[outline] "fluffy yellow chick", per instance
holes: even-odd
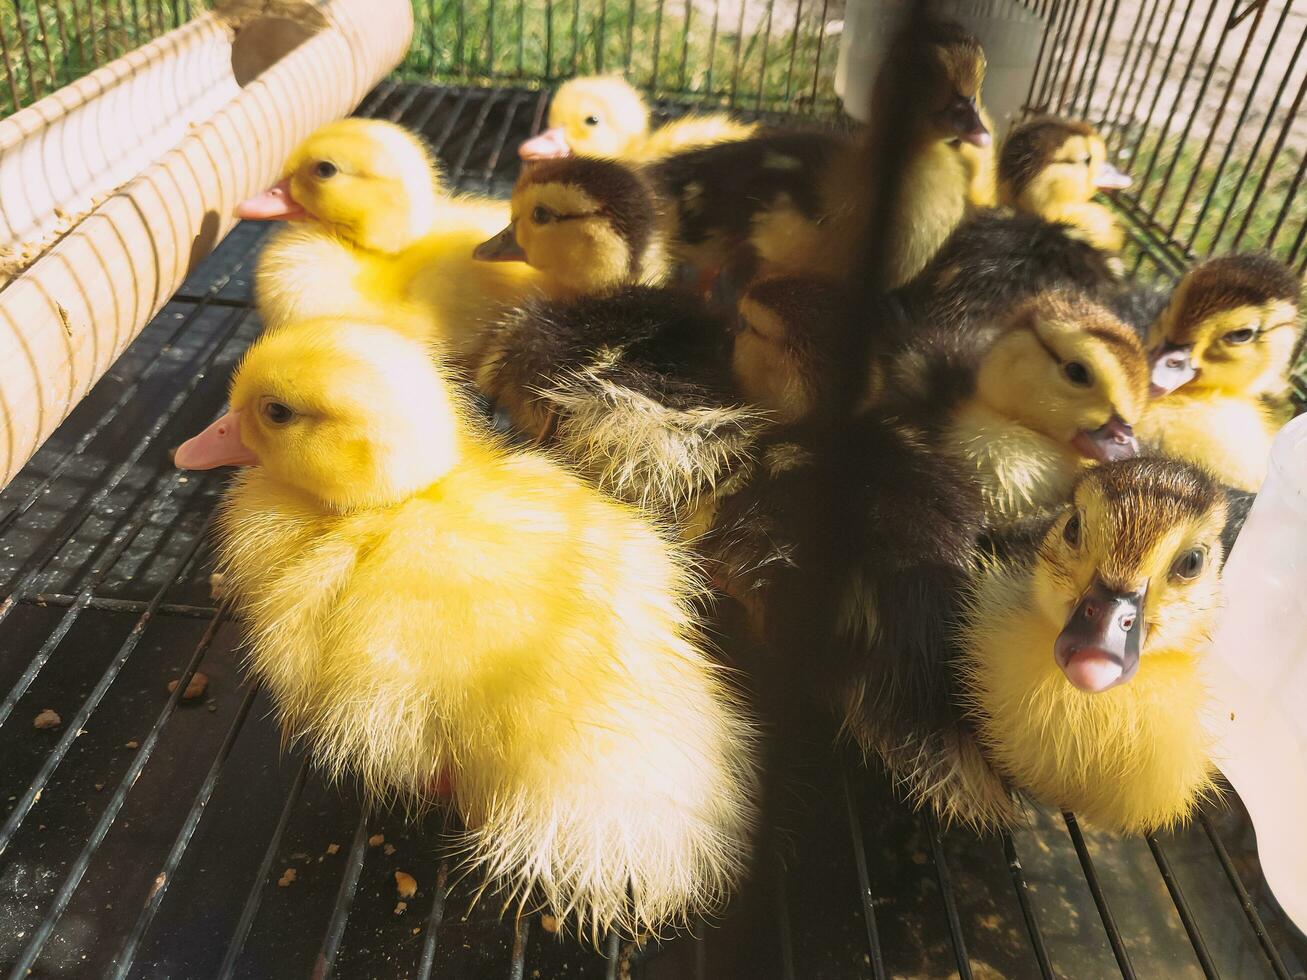
[[[642,161],[657,159],[689,148],[749,137],[757,130],[756,125],[740,123],[723,114],[691,115],[667,123],[650,132],[649,110],[640,94],[620,76],[589,76],[570,80],[559,87],[551,102],[547,131],[520,144],[519,155],[526,161],[574,155]]]
[[[1289,268],[1268,256],[1241,255],[1216,258],[1194,267],[1178,284],[1165,309],[1150,328],[1149,345],[1152,352],[1154,401],[1139,437],[1166,452],[1206,466],[1228,485],[1255,492],[1264,480],[1274,435],[1292,416],[1289,377],[1302,328],[1299,313],[1302,283]]]
[[[1072,225],[1092,246],[1110,252],[1119,252],[1124,244],[1124,233],[1109,208],[1092,200],[1098,192],[1129,188],[1132,179],[1115,168],[1108,160],[1104,140],[1085,122],[1045,116],[1019,125],[1005,140],[998,164],[998,194],[1000,203],[1047,220]]]
[[[503,223],[507,211],[502,202],[452,197],[439,191],[436,164],[415,135],[389,122],[350,118],[321,127],[290,156],[278,185],[238,206],[237,215],[248,220],[290,220],[291,225],[274,236],[261,253],[256,270],[255,295],[259,311],[269,330],[308,317],[342,315],[378,318],[413,337],[438,336],[455,357],[463,355],[482,327],[538,289],[539,277],[527,267],[489,267],[472,259],[474,247]]]
[[[512,194],[510,223],[500,233],[477,247],[474,255],[485,262],[525,262],[538,272],[551,294],[562,296],[594,295],[627,284],[659,284],[669,274],[668,244],[670,220],[653,183],[641,170],[615,161],[577,157],[543,162],[524,169]]]
[[[1208,698],[1200,676],[1200,662],[1210,642],[1218,610],[1225,495],[1208,475],[1177,460],[1140,458],[1103,464],[1080,477],[1070,505],[1058,516],[1032,555],[987,568],[980,576],[964,633],[961,665],[979,739],[988,757],[1018,788],[1047,805],[1070,809],[1091,823],[1115,832],[1140,833],[1181,824],[1213,786],[1214,772],[1202,721]]]
[[[1102,308],[1073,294],[1046,292],[1022,305],[978,360],[972,393],[961,400],[946,430],[945,441],[980,479],[987,517],[1003,523],[1026,517],[1060,503],[1083,468],[1090,463],[1133,456],[1139,448],[1132,428],[1142,418],[1148,402],[1148,369],[1143,347],[1133,331]]]
[[[384,326],[321,319],[288,326],[256,342],[234,376],[228,414],[179,448],[175,460],[182,468],[246,465],[227,492],[220,520],[219,562],[248,624],[251,668],[273,695],[288,734],[305,741],[330,774],[357,773],[371,793],[421,806],[446,785],[465,822],[467,858],[518,903],[534,901],[593,937],[612,927],[630,933],[657,930],[713,908],[726,896],[746,855],[753,816],[754,775],[750,726],[705,649],[690,601],[699,586],[684,557],[630,508],[601,494],[541,455],[511,451],[470,425],[427,350]]]

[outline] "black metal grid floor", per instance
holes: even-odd
[[[398,813],[366,811],[351,786],[328,786],[297,751],[283,751],[269,702],[239,668],[239,628],[209,599],[207,526],[226,477],[173,471],[167,451],[220,412],[230,369],[260,327],[250,308],[249,272],[265,227],[242,224],[226,239],[0,497],[0,741],[0,966],[13,977],[273,977],[610,978],[709,978],[724,934],[707,925],[630,964],[612,944],[598,953],[548,934],[538,918],[505,923],[492,900],[471,905],[476,886],[446,860],[439,814],[415,826]],[[784,847],[783,901],[768,921],[785,975],[806,980],[900,977],[1305,977],[1307,940],[1280,916],[1259,873],[1250,825],[1238,804],[1215,809],[1185,833],[1123,843],[1080,831],[1073,819],[1037,814],[1030,827],[999,839],[947,833],[893,803],[882,781],[858,768],[817,761],[795,792],[795,821]],[[386,84],[370,95],[362,111],[404,122],[428,135],[458,187],[507,194],[517,169],[515,143],[539,127],[547,102],[539,93]],[[204,698],[183,703],[179,693],[197,668],[210,678]],[[393,878],[401,870],[417,879],[417,893],[400,908]],[[32,720],[47,707],[60,714],[60,726],[39,731]]]

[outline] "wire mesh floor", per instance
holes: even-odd
[[[707,926],[629,962],[612,942],[599,952],[556,938],[534,916],[512,923],[445,859],[440,816],[412,825],[397,813],[365,811],[352,787],[327,785],[296,750],[283,750],[269,701],[239,669],[239,630],[210,599],[208,523],[225,481],[223,474],[183,474],[171,468],[168,450],[220,412],[232,365],[260,328],[250,308],[250,269],[265,227],[242,224],[227,238],[0,497],[0,695],[0,965],[14,977],[430,977],[453,978],[713,978],[713,949],[731,934]],[[1258,869],[1251,827],[1237,803],[1215,809],[1186,833],[1125,843],[1081,833],[1073,819],[1036,815],[1030,827],[1004,839],[945,833],[895,804],[878,776],[818,760],[797,791],[797,815],[786,849],[783,899],[765,922],[782,975],[813,980],[875,977],[1304,977],[1307,943],[1275,908]],[[537,93],[386,84],[371,95],[362,111],[404,122],[428,135],[458,187],[506,194],[518,168],[514,146],[542,121],[547,102]],[[186,703],[180,694],[197,668],[210,678],[204,697]],[[400,906],[394,874],[412,874],[418,891]],[[34,718],[48,708],[60,715],[57,727],[36,728]]]

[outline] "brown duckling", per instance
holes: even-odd
[[[1107,463],[1083,473],[1066,505],[1037,545],[1024,555],[982,567],[962,635],[964,692],[984,752],[1015,787],[1044,804],[1072,810],[1091,824],[1119,833],[1142,833],[1182,824],[1213,787],[1214,770],[1201,717],[1208,703],[1199,668],[1216,624],[1226,498],[1209,475],[1178,460],[1140,458]]]
[[[1090,244],[1109,253],[1118,253],[1124,245],[1124,235],[1110,209],[1092,200],[1099,191],[1129,188],[1132,179],[1108,162],[1105,142],[1086,122],[1055,117],[1039,117],[1017,126],[1005,141],[998,162],[999,203],[1052,222],[1070,225]]]
[[[1292,416],[1289,376],[1302,331],[1300,308],[1302,283],[1286,265],[1265,255],[1233,255],[1204,261],[1184,276],[1149,332],[1154,400],[1147,422],[1140,430],[1140,438],[1163,451],[1208,467],[1225,483],[1254,492],[1264,479],[1273,437]]]

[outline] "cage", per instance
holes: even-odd
[[[706,925],[665,944],[638,948],[609,937],[598,950],[555,937],[539,916],[513,919],[461,877],[438,815],[419,823],[366,805],[351,786],[326,783],[300,749],[282,747],[267,694],[241,675],[239,626],[209,591],[210,529],[224,479],[172,470],[167,449],[218,414],[232,366],[259,330],[251,293],[252,266],[265,229],[245,223],[221,240],[0,495],[0,635],[0,963],[11,977],[683,977],[712,978],[723,945],[758,943],[781,977],[1307,977],[1307,940],[1282,914],[1260,873],[1252,827],[1235,796],[1207,808],[1187,830],[1122,841],[1081,829],[1073,814],[1037,813],[1028,828],[989,838],[948,830],[894,802],[890,786],[855,760],[816,755],[775,907],[749,909],[746,924]],[[1087,117],[1105,134],[1116,160],[1136,173],[1136,187],[1112,199],[1130,230],[1127,264],[1138,276],[1174,278],[1197,257],[1258,246],[1307,271],[1305,8],[1295,0],[1028,0],[1044,26],[1024,108]],[[710,105],[769,120],[843,125],[834,85],[844,0],[416,0],[410,53],[355,111],[400,122],[426,136],[458,188],[506,196],[517,174],[516,144],[542,127],[553,84],[578,74],[620,71],[646,91],[663,118]],[[16,0],[0,8],[5,110],[17,110],[200,13],[191,0]],[[395,873],[413,876],[416,894],[397,900]],[[199,698],[182,697],[198,671],[209,685]],[[48,708],[60,717],[52,728],[31,722]]]

